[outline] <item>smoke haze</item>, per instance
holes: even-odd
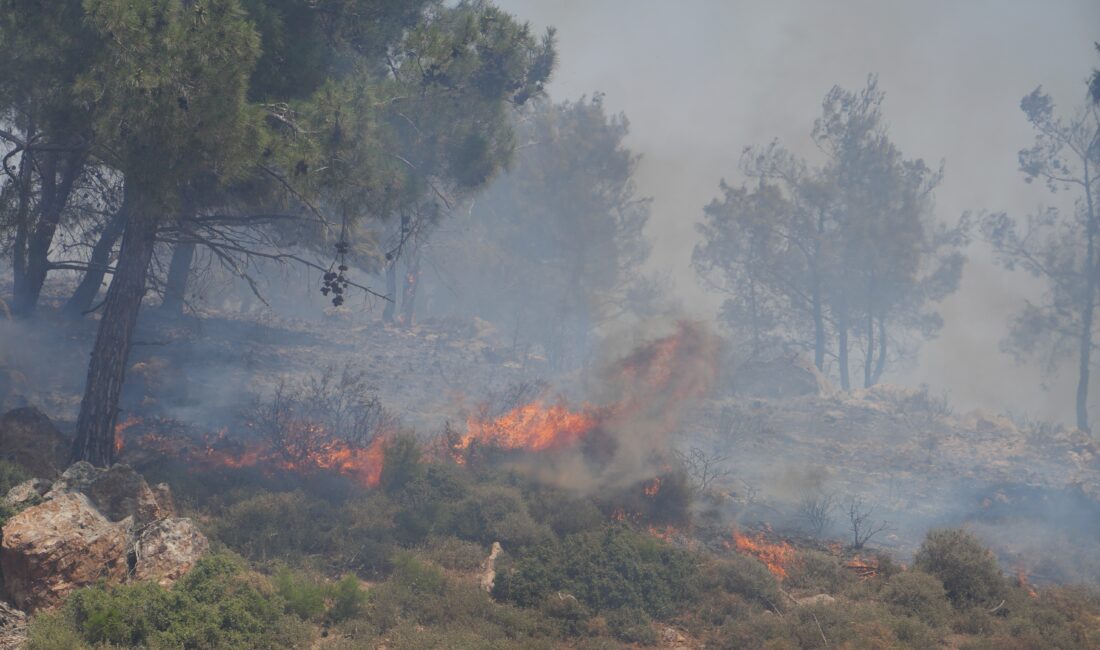
[[[720,2],[545,2],[502,0],[501,7],[541,28],[551,24],[559,29],[561,60],[548,91],[559,100],[603,91],[609,111],[624,111],[631,123],[628,145],[643,156],[637,175],[639,193],[655,198],[647,233],[654,246],[649,266],[669,274],[688,314],[695,318],[714,318],[719,300],[700,286],[689,263],[703,206],[716,195],[720,177],[739,184],[737,164],[742,148],[774,139],[813,161],[818,153],[808,135],[824,94],[834,85],[856,89],[874,72],[886,94],[884,113],[893,137],[906,156],[923,158],[930,166],[945,160],[945,179],[936,192],[936,215],[950,221],[965,211],[1006,211],[1017,217],[1060,200],[1039,184],[1024,184],[1016,153],[1031,143],[1033,134],[1018,106],[1021,98],[1040,84],[1064,110],[1083,101],[1086,75],[1094,63],[1100,4],[1086,0],[1045,3],[1015,1],[891,3],[869,1],[736,3]],[[923,346],[918,365],[885,380],[948,391],[956,406],[1019,413],[1071,422],[1073,372],[1048,380],[1048,392],[1036,388],[1044,378],[1039,367],[1018,367],[999,347],[1009,319],[1039,287],[1027,277],[997,268],[983,243],[972,242],[960,290],[941,305],[945,326],[939,338]]]

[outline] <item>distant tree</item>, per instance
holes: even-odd
[[[943,175],[918,160],[907,160],[890,140],[881,117],[882,94],[873,76],[858,94],[834,86],[824,100],[822,117],[815,121],[812,137],[826,157],[821,167],[812,167],[774,142],[765,148],[744,150],[740,167],[751,183],[736,187],[722,181],[723,197],[706,206],[699,230],[703,239],[693,253],[693,266],[710,287],[727,295],[721,314],[729,326],[747,333],[752,353],[787,343],[813,351],[815,364],[824,371],[830,353],[837,363],[842,388],[849,389],[853,338],[861,342],[864,387],[879,382],[890,358],[897,360],[917,341],[934,337],[942,324],[934,306],[957,288],[964,260],[961,250],[967,243],[968,219],[949,226],[937,223],[932,210],[931,193]]]
[[[1089,100],[1069,117],[1056,116],[1054,101],[1040,87],[1023,98],[1020,106],[1036,134],[1032,147],[1019,151],[1020,168],[1027,182],[1042,180],[1051,192],[1073,192],[1074,204],[1070,210],[1049,206],[1020,221],[1002,212],[986,216],[981,224],[984,237],[991,243],[1002,264],[1009,270],[1020,268],[1045,282],[1047,289],[1040,302],[1029,302],[1014,318],[1005,348],[1021,359],[1034,354],[1045,354],[1048,371],[1053,371],[1066,357],[1076,357],[1077,378],[1076,403],[1076,422],[1078,430],[1090,431],[1088,408],[1093,349],[1097,338],[1095,313],[1100,291],[1100,211],[1096,205],[1100,183],[1100,105]]]
[[[645,305],[647,286],[638,269],[649,252],[642,230],[648,220],[650,200],[636,195],[633,176],[639,157],[624,145],[629,125],[624,116],[607,114],[599,95],[574,102],[539,102],[517,117],[517,154],[510,169],[461,215],[430,236],[431,257],[425,261],[435,270],[431,286],[433,313],[480,317],[491,322],[512,339],[514,349],[541,346],[554,368],[573,368],[583,358],[595,327]]]

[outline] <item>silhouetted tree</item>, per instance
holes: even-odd
[[[1023,98],[1020,106],[1035,132],[1034,145],[1019,152],[1020,169],[1028,182],[1043,180],[1051,192],[1072,191],[1075,205],[1069,210],[1049,206],[1020,221],[1004,213],[988,215],[982,222],[982,232],[998,254],[1000,261],[1009,271],[1018,267],[1045,281],[1047,289],[1040,302],[1031,302],[1015,317],[1005,347],[1019,358],[1044,351],[1051,372],[1067,356],[1077,357],[1076,424],[1081,431],[1090,431],[1088,412],[1092,352],[1095,344],[1097,324],[1095,314],[1100,288],[1100,212],[1096,206],[1100,169],[1100,105],[1089,101],[1067,118],[1056,115],[1054,101],[1040,87]]]

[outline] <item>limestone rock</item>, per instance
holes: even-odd
[[[25,613],[10,606],[0,600],[0,650],[17,650],[23,648],[26,643],[26,617]]]
[[[23,482],[11,488],[4,498],[9,504],[17,506],[25,504],[30,504],[41,499],[48,491],[52,485],[50,481],[38,478],[34,478]]]
[[[36,476],[52,478],[56,476],[64,466],[64,461],[69,451],[69,442],[44,413],[33,407],[24,407],[11,410],[0,417],[0,458],[11,461],[23,466]]]
[[[502,547],[499,542],[494,541],[492,545],[490,554],[483,563],[483,570],[480,582],[481,589],[491,594],[495,584],[496,573],[495,564],[497,559],[502,552]]]
[[[14,516],[5,524],[0,549],[0,568],[9,597],[19,607],[28,611],[57,604],[72,591],[101,579],[119,583],[128,574],[127,555],[132,520],[128,518],[117,522],[112,522],[102,515],[85,495],[78,493],[64,493],[55,496]]]
[[[54,484],[46,498],[63,493],[79,492],[87,495],[102,514],[112,521],[119,521],[132,516],[137,524],[142,525],[167,517],[169,513],[162,510],[154,492],[140,475],[126,464],[117,464],[105,470],[97,468],[86,462],[81,461],[68,468]]]
[[[167,586],[184,575],[209,548],[209,542],[189,518],[168,518],[154,522],[141,532],[134,546],[136,559],[133,576],[134,580],[155,580],[163,586]]]

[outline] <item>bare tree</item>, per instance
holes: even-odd
[[[874,537],[880,533],[892,530],[891,524],[885,520],[881,520],[876,523],[871,519],[875,509],[875,504],[867,504],[862,497],[849,497],[847,504],[847,511],[853,543],[852,548],[857,550],[861,549]]]
[[[833,526],[835,521],[833,514],[837,506],[835,493],[824,493],[816,492],[806,494],[799,503],[798,510],[799,517],[804,521],[808,530],[816,537],[820,537]]]
[[[678,449],[674,452],[686,470],[693,489],[702,492],[707,490],[715,481],[729,476],[732,472],[725,464],[731,456],[713,451],[706,451],[698,447],[692,446],[686,452]]]

